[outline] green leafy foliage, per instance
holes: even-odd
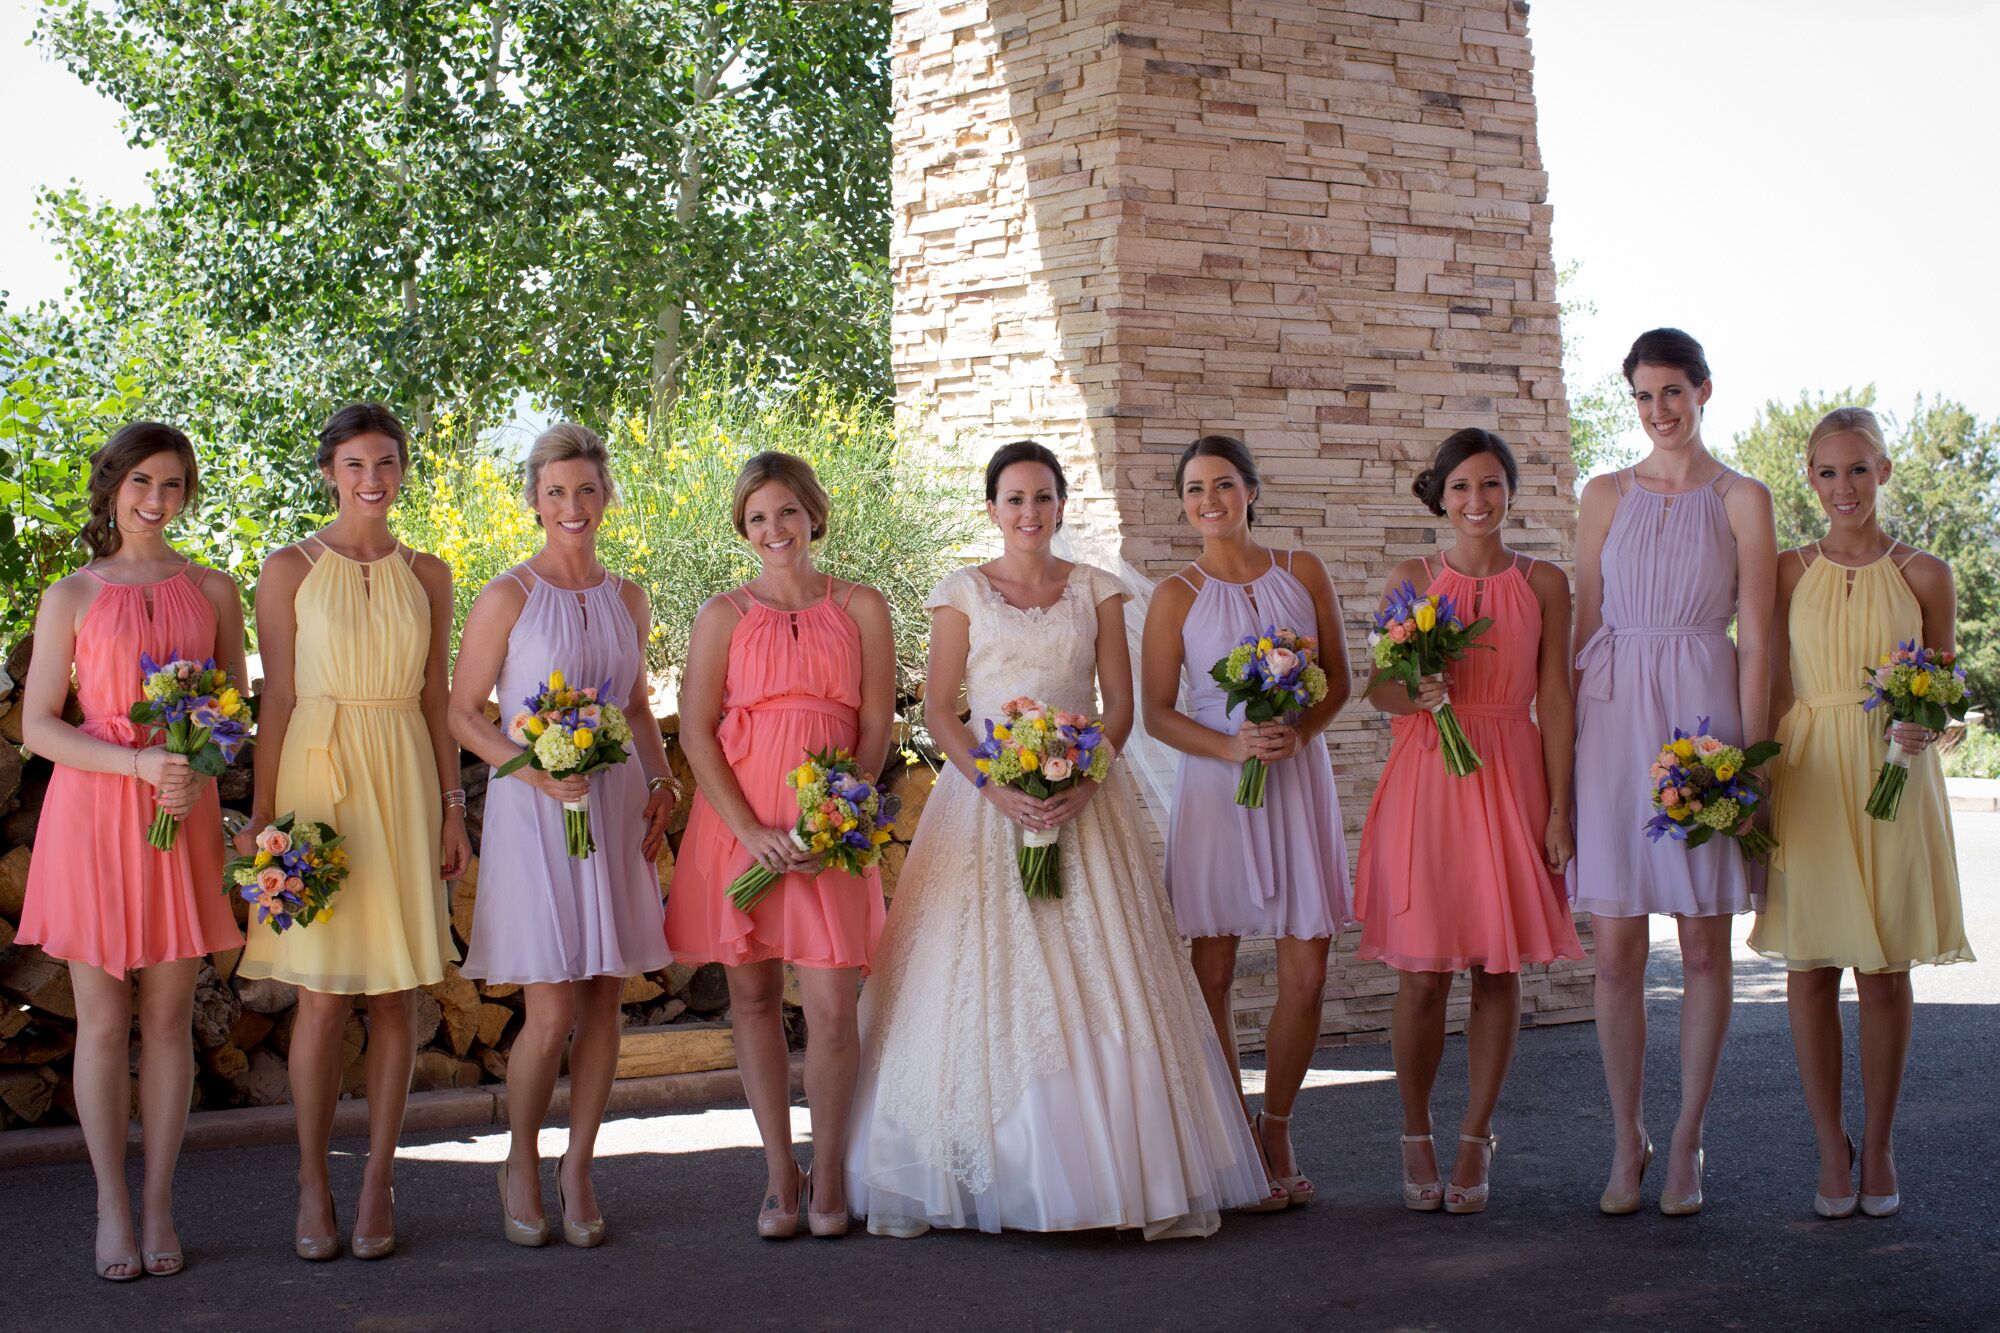
[[[1567,391],[1571,454],[1579,479],[1625,466],[1636,460],[1634,449],[1620,441],[1640,429],[1628,386],[1618,371],[1590,371],[1580,339],[1573,332],[1575,317],[1596,314],[1596,305],[1575,293],[1581,265],[1573,261],[1559,267],[1557,281],[1560,316],[1564,326],[1563,347],[1563,376]]]
[[[1962,405],[1942,398],[1919,398],[1907,420],[1881,414],[1894,470],[1878,501],[1881,524],[1891,535],[1932,553],[1952,568],[1957,592],[1956,642],[1974,701],[2000,702],[2000,422],[1981,422]],[[1731,462],[1741,470],[1763,481],[1772,493],[1780,549],[1806,545],[1826,533],[1826,518],[1804,475],[1805,446],[1813,426],[1828,411],[1841,406],[1874,406],[1875,388],[1868,386],[1825,394],[1802,394],[1795,403],[1766,402],[1748,430],[1736,436]]]

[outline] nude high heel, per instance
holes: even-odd
[[[1703,1208],[1704,1199],[1701,1184],[1705,1169],[1705,1148],[1698,1148],[1695,1161],[1697,1177],[1697,1186],[1691,1194],[1676,1196],[1661,1195],[1659,1210],[1663,1215],[1676,1217],[1697,1215]]]
[[[1422,1183],[1411,1181],[1406,1164],[1403,1168],[1402,1191],[1404,1206],[1411,1211],[1430,1212],[1438,1211],[1443,1207],[1444,1184],[1442,1179]],[[1433,1143],[1433,1135],[1421,1135],[1401,1134],[1399,1138],[1399,1144],[1424,1143]]]
[[[781,1196],[775,1193],[767,1195],[757,1217],[756,1224],[757,1234],[764,1239],[789,1239],[797,1234],[800,1214],[806,1209],[805,1178],[795,1165],[794,1169],[799,1181],[799,1198],[790,1209],[783,1207]]]
[[[388,1235],[380,1237],[366,1237],[356,1234],[351,1238],[350,1249],[355,1258],[363,1260],[378,1260],[389,1256],[395,1252],[397,1242],[393,1224],[394,1195],[392,1187],[390,1194],[392,1213],[392,1226]]]
[[[559,1159],[556,1180],[556,1194],[564,1238],[569,1245],[581,1248],[591,1248],[600,1245],[605,1237],[605,1223],[602,1217],[586,1222],[572,1222],[568,1217],[562,1183],[563,1169],[567,1154]]]
[[[1289,1206],[1303,1207],[1312,1201],[1316,1194],[1315,1186],[1303,1173],[1274,1177],[1274,1183],[1287,1193]],[[1288,1126],[1292,1116],[1259,1111],[1256,1121],[1255,1131],[1262,1149],[1262,1122],[1268,1119]]]
[[[1486,1150],[1489,1179],[1477,1185],[1463,1187],[1447,1182],[1443,1202],[1443,1211],[1456,1215],[1474,1214],[1485,1211],[1490,1198],[1490,1175],[1493,1157],[1497,1152],[1497,1135],[1480,1136],[1460,1134],[1460,1142],[1482,1144]]]
[[[1829,1197],[1815,1192],[1813,1208],[1818,1216],[1831,1220],[1845,1219],[1854,1215],[1859,1199],[1854,1193],[1843,1197]],[[1843,1135],[1850,1154],[1850,1175],[1858,1165],[1858,1154],[1851,1136]]]
[[[547,1245],[550,1238],[550,1229],[546,1216],[531,1223],[522,1221],[514,1217],[508,1207],[508,1163],[503,1160],[497,1171],[497,1180],[503,1212],[503,1231],[507,1242],[519,1246],[533,1248]]]
[[[294,1252],[297,1257],[308,1262],[325,1262],[336,1258],[340,1251],[336,1212],[335,1219],[335,1234],[323,1236],[294,1237]]]
[[[1246,1213],[1266,1213],[1286,1210],[1291,1205],[1291,1196],[1284,1186],[1271,1176],[1268,1159],[1263,1146],[1261,1134],[1257,1121],[1253,1119],[1250,1126],[1259,1165],[1267,1180],[1267,1196],[1257,1203],[1241,1206],[1238,1211]]]
[[[1628,1192],[1614,1192],[1607,1190],[1600,1196],[1599,1207],[1601,1213],[1607,1215],[1628,1215],[1636,1213],[1640,1208],[1641,1190],[1636,1188]],[[1646,1171],[1654,1157],[1654,1146],[1649,1137],[1645,1137],[1639,1180],[1641,1188]]]
[[[802,1186],[809,1230],[814,1237],[835,1238],[845,1236],[849,1227],[849,1214],[845,1208],[827,1212],[820,1212],[812,1207],[812,1182],[813,1168],[809,1167],[804,1175]]]

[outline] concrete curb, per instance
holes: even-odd
[[[1987,813],[2000,812],[2000,779],[1947,778],[1946,783],[1950,808],[1955,811]]]
[[[614,1117],[742,1102],[742,1083],[737,1069],[728,1069],[620,1080],[613,1085],[607,1114]],[[295,1141],[292,1106],[282,1105],[198,1112],[190,1115],[182,1150],[193,1151],[287,1144]],[[406,1133],[506,1124],[506,1091],[503,1084],[415,1093],[410,1096],[403,1127]],[[88,1161],[88,1154],[80,1126],[43,1127],[0,1132],[0,1169]],[[367,1136],[367,1102],[360,1097],[338,1102],[333,1129],[335,1139]],[[549,1115],[551,1119],[567,1116],[570,1090],[566,1079],[555,1088]],[[795,1055],[790,1069],[795,1092],[802,1086],[803,1058]],[[128,1151],[139,1148],[143,1140],[136,1120],[129,1126]]]

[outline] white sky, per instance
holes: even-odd
[[[1989,65],[2000,48],[2000,0],[1681,0],[1669,5],[1628,0],[1534,0],[1532,15],[1541,144],[1551,183],[1557,257],[1584,264],[1578,290],[1599,312],[1571,326],[1592,365],[1614,370],[1635,333],[1658,324],[1678,324],[1705,342],[1718,381],[1707,433],[1721,445],[1768,399],[1874,381],[1887,408],[1904,412],[1917,392],[1952,395],[1990,419],[2000,408],[2000,101]],[[148,157],[125,146],[115,107],[27,45],[33,13],[21,0],[0,0],[0,123],[11,127],[0,185],[0,286],[17,306],[60,295],[67,272],[31,219],[35,187],[78,178],[93,194],[123,203],[145,198]]]

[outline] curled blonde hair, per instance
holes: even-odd
[[[778,451],[763,451],[749,458],[740,471],[734,487],[732,506],[732,521],[736,531],[747,540],[746,513],[750,496],[762,486],[775,482],[786,486],[797,497],[811,524],[810,539],[816,541],[825,536],[830,510],[830,500],[809,463],[794,455]]]
[[[524,498],[530,509],[535,508],[540,475],[543,469],[551,464],[584,458],[596,464],[604,487],[607,503],[617,503],[617,493],[611,476],[609,451],[601,438],[586,426],[563,421],[552,426],[537,437],[523,464]]]
[[[1804,463],[1806,473],[1811,473],[1817,448],[1824,441],[1838,435],[1853,434],[1865,440],[1878,459],[1887,460],[1889,455],[1879,420],[1872,411],[1864,407],[1841,407],[1828,412],[1814,427],[1808,439]]]

